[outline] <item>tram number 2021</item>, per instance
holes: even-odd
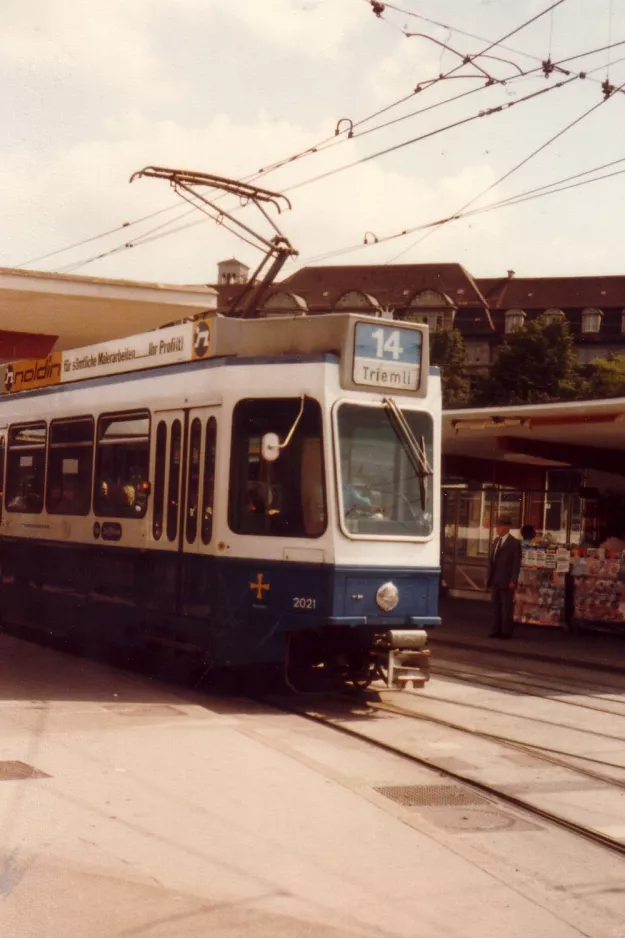
[[[316,599],[309,597],[293,597],[293,608],[297,609],[314,610],[316,607]]]

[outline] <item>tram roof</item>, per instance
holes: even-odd
[[[293,317],[242,319],[211,313],[193,321],[187,320],[152,331],[76,349],[53,352],[45,358],[21,360],[5,364],[2,386],[5,393],[26,391],[111,375],[157,368],[162,366],[218,358],[238,357],[264,359],[283,356],[334,353],[339,356],[342,386],[359,390],[386,390],[423,397],[427,394],[429,371],[428,328],[422,324],[388,321],[376,317],[350,313],[336,313],[311,317]]]
[[[185,286],[90,277],[0,267],[0,332],[12,333],[23,337],[18,354],[44,355],[53,348],[57,351],[88,345],[159,327],[199,312],[216,308],[217,293],[212,287]],[[0,342],[0,359],[15,357],[15,351],[5,353]],[[44,337],[48,340],[43,352],[42,341]],[[15,350],[16,344],[14,339],[9,348]],[[30,347],[32,351],[21,351]]]
[[[533,464],[547,466],[595,467],[625,475],[622,455],[625,450],[625,397],[587,401],[487,408],[477,408],[445,411],[443,415],[443,451],[446,456]]]

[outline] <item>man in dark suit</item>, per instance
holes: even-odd
[[[491,590],[493,603],[494,627],[489,637],[504,639],[511,639],[513,630],[513,601],[521,564],[521,543],[510,534],[512,523],[508,516],[499,516],[495,525],[497,534],[491,550],[487,583]]]

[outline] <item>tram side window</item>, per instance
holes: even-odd
[[[100,417],[98,424],[94,502],[94,510],[98,516],[120,518],[143,518],[147,510],[149,491],[149,415],[147,411],[119,413]]]
[[[10,427],[7,466],[7,478],[5,502],[8,511],[32,513],[42,512],[44,497],[45,463],[46,445],[46,425],[43,421],[26,425],[14,425]]]
[[[94,420],[90,417],[51,421],[50,426],[47,485],[46,490],[46,509],[50,514],[85,515],[89,513],[91,502],[94,431]]]
[[[4,485],[5,467],[6,445],[4,437],[0,437],[0,513],[1,515],[1,510],[4,499],[3,498]]]
[[[203,472],[202,517],[201,530],[201,537],[203,545],[209,545],[212,536],[214,493],[216,449],[216,439],[217,425],[215,417],[210,417],[207,422],[206,433],[205,454]]]
[[[173,542],[178,538],[178,527],[180,500],[180,476],[182,432],[181,421],[177,419],[172,423],[169,462],[169,479],[167,499],[167,525],[166,530],[168,541]]]
[[[189,455],[188,463],[187,496],[186,539],[189,544],[195,543],[197,535],[200,480],[200,463],[202,432],[201,419],[194,418],[191,425]]]
[[[165,421],[160,421],[157,428],[156,441],[153,517],[153,535],[155,540],[160,540],[163,532],[164,500],[165,486],[166,453],[167,435],[167,426]]]
[[[231,529],[237,533],[289,537],[319,537],[326,528],[326,519],[321,408],[316,401],[306,397],[303,411],[289,442],[281,451],[277,460],[270,462],[263,460],[260,452],[262,435],[269,432],[276,432],[281,440],[285,440],[296,423],[301,407],[301,398],[242,400],[234,409],[230,489],[229,520]]]

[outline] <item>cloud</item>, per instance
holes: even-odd
[[[440,55],[433,44],[405,38],[374,17],[362,0],[127,0],[78,5],[72,0],[49,0],[43,5],[6,0],[0,43],[0,82],[12,92],[0,98],[3,141],[0,150],[0,196],[5,236],[0,263],[10,265],[171,205],[173,218],[186,210],[164,182],[148,180],[127,185],[130,174],[148,163],[177,166],[241,178],[269,164],[334,137],[335,119],[346,114],[356,120],[411,92],[417,81],[439,73]],[[305,187],[297,183],[450,123],[506,98],[500,87],[318,153],[261,178],[261,185],[290,193],[294,209],[278,221],[305,259],[361,242],[366,230],[382,236],[451,214],[543,141],[583,105],[597,89],[589,81],[528,106],[436,136]],[[541,202],[446,225],[401,257],[403,261],[461,260],[477,272],[548,263],[559,272],[596,259],[584,251],[584,230],[591,231],[617,265],[618,235],[613,186],[609,182],[593,196],[561,196],[541,209]],[[122,251],[80,270],[86,274],[203,283],[213,278],[217,259],[235,253],[253,267],[259,256],[221,228],[208,222],[147,245]],[[612,101],[589,123],[543,154],[491,197],[498,198],[597,163],[596,140],[602,137],[602,162],[620,155],[617,119],[619,100]],[[170,219],[167,214],[42,263],[47,270],[123,244]],[[416,235],[334,259],[336,263],[386,262],[420,237]],[[435,103],[474,84],[446,82],[381,117],[380,122]],[[542,238],[567,236],[566,249],[554,255],[536,238],[537,227]],[[248,207],[241,217],[267,231]],[[454,0],[446,0],[447,12],[468,13]],[[569,236],[572,229],[580,233],[577,248]]]
[[[347,43],[366,21],[367,12],[361,0],[272,0],[268,2],[255,0],[185,0],[185,8],[193,7],[201,19],[216,22],[218,18],[233,22],[243,29],[253,34],[257,41],[275,47],[297,51],[298,55],[331,58]]]
[[[418,83],[436,77],[440,71],[440,56],[433,45],[416,39],[409,39],[399,34],[388,54],[369,65],[366,71],[366,86],[373,102],[379,104],[402,98],[414,91]]]
[[[130,241],[186,211],[185,203],[178,203],[165,182],[142,179],[128,186],[129,174],[147,164],[178,166],[240,177],[247,171],[269,163],[278,155],[302,151],[333,133],[330,125],[325,123],[312,130],[262,115],[253,125],[239,124],[222,113],[204,127],[184,128],[172,121],[152,121],[135,114],[108,125],[107,139],[83,141],[50,154],[30,154],[29,159],[0,160],[0,202],[4,207],[4,222],[12,232],[11,253],[0,257],[1,264],[10,265],[46,252],[46,248],[80,240],[171,204],[177,207],[168,214],[40,264],[45,270],[85,258]],[[382,236],[399,229],[440,217],[493,181],[489,167],[465,168],[433,185],[412,172],[408,175],[375,161],[290,192],[294,210],[275,219],[305,259],[359,243],[368,229]],[[253,267],[261,256],[210,221],[142,247],[127,250],[83,268],[87,274],[202,282],[213,280],[216,261],[234,252]],[[353,160],[360,154],[355,140],[318,154],[258,180],[259,185],[283,191],[306,178]],[[272,234],[266,222],[249,207],[242,213],[231,199],[219,203],[236,209],[236,216],[266,235]],[[376,248],[358,261],[377,260],[382,252]],[[199,213],[182,218],[171,227],[203,218]]]

